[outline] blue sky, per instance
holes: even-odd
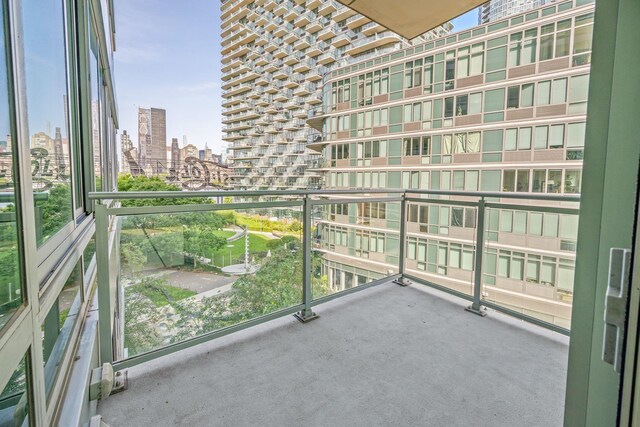
[[[116,31],[115,74],[120,126],[120,131],[127,130],[132,136],[133,143],[137,145],[137,110],[139,106],[163,108],[167,110],[167,144],[176,136],[182,146],[182,136],[186,135],[189,142],[203,148],[206,143],[218,154],[227,143],[221,140],[220,37],[220,2],[215,0],[115,0]],[[474,10],[454,20],[454,32],[476,25],[478,13]]]
[[[455,26],[452,32],[458,32],[477,25],[478,21],[478,9],[476,8],[452,20],[452,24]]]
[[[220,40],[220,2],[213,0],[116,0],[114,5],[116,21],[116,50],[114,54],[116,89],[118,100],[120,131],[127,130],[132,136],[133,143],[137,145],[137,110],[139,106],[163,108],[167,110],[167,144],[176,136],[182,146],[182,135],[187,135],[188,142],[204,148],[205,142],[218,153],[223,145],[221,138]]]

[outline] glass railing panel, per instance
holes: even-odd
[[[545,322],[568,329],[570,328],[573,295],[578,221],[577,210],[555,211],[558,206],[557,202],[555,206],[539,207],[524,206],[520,209],[509,209],[487,208],[482,278],[482,299]]]
[[[332,196],[330,200],[321,197],[316,200],[331,204],[314,205],[312,212],[312,242],[311,265],[312,295],[314,300],[322,297],[351,289],[371,282],[398,274],[400,240],[399,235],[401,206],[399,201],[384,201],[386,194],[360,195],[353,194],[347,197]]]
[[[124,300],[124,338],[121,351],[116,353],[129,357],[231,326],[302,303],[302,280],[303,273],[301,208],[297,206],[247,209],[234,209],[213,211],[122,216],[119,245],[121,283]],[[224,203],[234,203],[238,200],[225,198]]]
[[[471,203],[475,204],[475,200],[448,200],[436,199],[428,201],[408,201],[406,209],[406,228],[405,273],[427,282],[463,294],[471,296],[473,292],[475,249],[477,230],[477,207],[467,204],[455,204],[456,202]]]

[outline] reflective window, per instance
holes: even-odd
[[[100,81],[101,77],[99,71],[98,46],[90,19],[89,18],[90,34],[90,49],[89,58],[90,64],[89,77],[91,88],[91,126],[92,134],[91,138],[92,142],[93,158],[95,182],[95,191],[104,191],[103,185],[104,181],[102,157],[101,155],[102,139],[102,117]]]
[[[19,363],[5,387],[0,393],[0,426],[25,426],[29,425],[29,400],[27,392],[27,355]]]
[[[24,2],[22,6],[23,21],[25,78],[28,110],[28,123],[32,161],[32,174],[35,209],[36,233],[38,245],[42,244],[72,220],[72,199],[70,173],[71,164],[68,125],[68,103],[66,63],[64,11],[62,1],[50,0],[42,2]]]
[[[60,363],[68,346],[72,330],[76,322],[81,303],[81,289],[83,281],[82,264],[78,262],[65,284],[58,297],[57,301],[50,310],[45,319],[42,326],[43,334],[43,359],[45,363],[45,384],[47,395],[49,395],[58,373]]]
[[[7,74],[4,32],[0,32],[0,95],[0,329],[5,325],[13,312],[23,303],[19,266],[18,229],[16,225],[16,194],[13,158],[13,147],[12,143],[9,112],[9,97],[7,84],[8,78]],[[0,9],[0,19],[4,19],[2,7]]]

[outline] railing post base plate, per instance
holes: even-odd
[[[474,314],[478,315],[482,317],[485,317],[487,314],[486,308],[482,307],[476,308],[472,305],[467,307],[466,306],[465,310]]]
[[[302,323],[307,323],[320,317],[316,313],[311,310],[304,310],[294,314],[294,317]]]
[[[404,287],[409,286],[413,283],[410,280],[402,277],[399,278],[394,280],[391,282],[397,285],[402,286]]]

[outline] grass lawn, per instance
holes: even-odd
[[[223,266],[229,265],[229,253],[234,260],[244,256],[245,243],[245,239],[242,238],[231,243],[232,247],[230,248],[226,246],[222,248],[213,254],[214,265]],[[252,253],[261,252],[265,252],[268,250],[267,245],[269,239],[264,236],[256,234],[249,234],[249,250],[250,258]],[[219,233],[228,233],[228,235],[219,234],[224,237],[229,237],[235,233],[227,231],[222,231]]]
[[[232,247],[230,248],[225,243],[225,246],[213,253],[214,264],[219,267],[229,265],[229,257],[230,253],[233,260],[237,259],[244,256],[245,239],[242,238],[231,243]],[[249,251],[250,255],[257,252],[267,252],[267,242],[271,239],[259,234],[249,234]],[[146,230],[152,236],[161,233],[179,233],[183,229],[179,227],[171,227],[173,228],[151,229]],[[236,234],[234,231],[222,230],[215,230],[214,234],[221,237],[228,238]],[[138,229],[123,230],[123,233],[129,233],[133,235],[142,235],[142,230]],[[207,258],[211,258],[212,252],[207,249],[203,255]]]
[[[195,291],[180,288],[168,285],[147,285],[140,284],[131,286],[126,290],[129,292],[136,292],[146,297],[152,301],[155,306],[160,307],[167,305],[170,300],[177,301],[196,295]]]

